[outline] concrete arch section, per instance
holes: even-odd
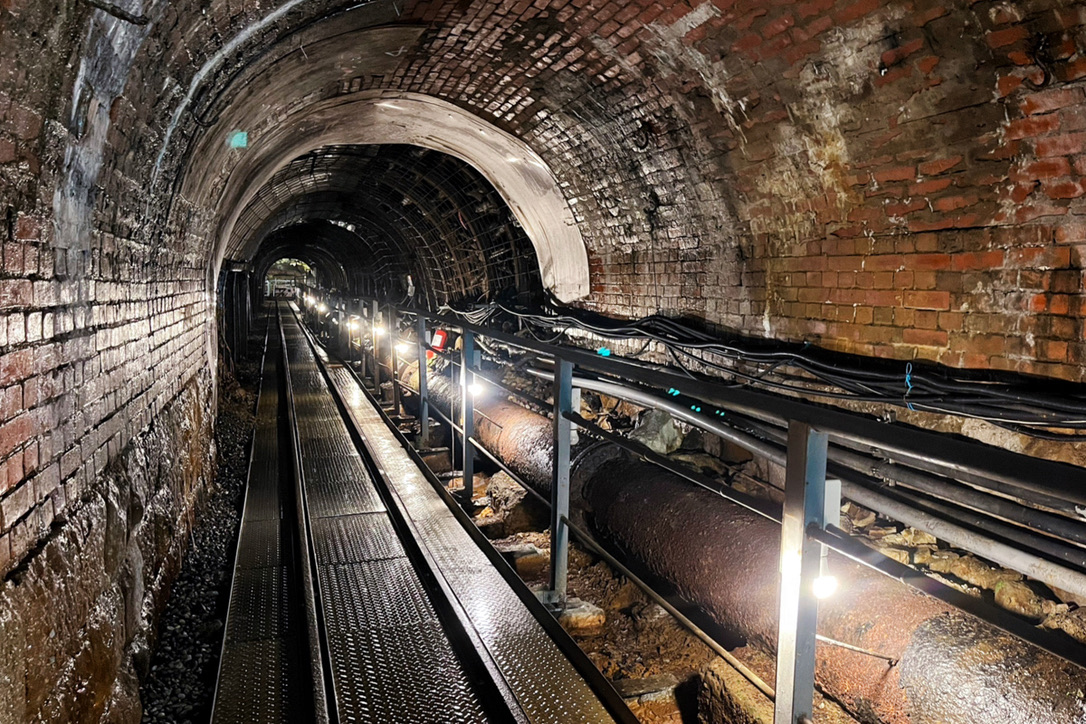
[[[332,99],[308,107],[261,136],[250,139],[250,146],[231,173],[223,192],[220,208],[228,210],[219,228],[220,252],[215,259],[251,260],[256,248],[241,248],[243,242],[233,230],[244,208],[274,173],[295,158],[329,145],[410,144],[450,154],[473,166],[495,187],[520,223],[536,251],[543,285],[561,301],[572,302],[589,294],[589,270],[586,246],[571,210],[551,169],[525,142],[457,106],[434,97],[410,92],[370,91]]]

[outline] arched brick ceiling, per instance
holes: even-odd
[[[356,144],[411,144],[444,151],[469,163],[497,188],[535,247],[544,286],[560,298],[571,301],[589,293],[588,257],[573,212],[545,162],[523,141],[454,104],[421,94],[350,94],[357,72],[390,74],[416,43],[424,28],[410,23],[372,29],[365,26],[379,16],[375,2],[312,20],[264,46],[230,72],[218,68],[229,64],[222,51],[208,59],[175,109],[152,170],[152,187],[164,190],[175,185],[184,201],[201,208],[216,205],[218,248],[212,251],[211,268],[214,273],[221,259],[238,259],[233,223],[254,192],[289,161],[329,145]],[[239,129],[248,133],[250,147],[238,154],[225,142]],[[245,55],[246,42],[232,41],[226,45]],[[345,103],[326,103],[345,92],[353,96]]]
[[[71,101],[63,113],[75,135],[55,196],[57,241],[72,249],[91,236],[94,199],[139,199],[114,213],[116,233],[148,244],[155,267],[207,262],[207,289],[233,237],[233,219],[278,168],[322,146],[359,143],[340,127],[353,114],[358,129],[396,129],[396,98],[437,99],[518,140],[546,167],[586,249],[589,291],[577,303],[623,317],[659,312],[759,335],[867,355],[1082,379],[1086,349],[1083,337],[1084,182],[1082,14],[1055,0],[1018,4],[883,0],[613,3],[369,2],[279,0],[241,7],[229,2],[150,4],[136,0],[153,22],[138,30],[91,13],[83,66],[65,82]],[[249,130],[250,149],[225,149],[227,133]],[[548,262],[525,224],[547,285]]]
[[[342,260],[358,255],[358,244],[348,231],[329,223],[320,221],[283,227],[268,235],[252,263],[254,283],[260,283],[271,266],[280,259],[293,258],[306,262],[314,269],[319,282],[327,288],[334,289],[364,288],[366,279],[359,277],[355,267],[346,268]],[[357,275],[352,278],[351,271]]]
[[[442,303],[467,297],[489,296],[510,290],[538,294],[541,290],[535,251],[500,196],[476,170],[454,157],[413,146],[365,146],[361,147],[331,147],[300,157],[280,169],[255,195],[238,218],[230,248],[232,257],[251,262],[263,240],[279,229],[314,220],[338,221],[350,226],[355,248],[340,249],[342,263],[352,269],[351,278],[387,279],[378,285],[387,290],[406,290],[405,276],[411,274],[425,301]]]

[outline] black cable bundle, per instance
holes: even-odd
[[[703,365],[739,385],[842,400],[891,404],[911,409],[983,420],[1012,431],[1056,441],[1086,440],[1086,434],[1072,431],[1086,430],[1086,398],[1081,389],[1053,380],[998,379],[989,371],[967,371],[929,365],[884,361],[827,352],[812,346],[732,336],[726,340],[657,314],[637,320],[617,320],[581,310],[555,307],[553,313],[528,312],[493,303],[470,310],[449,310],[473,324],[482,325],[505,313],[519,319],[536,339],[549,343],[559,342],[572,328],[611,340],[644,340],[644,346],[632,356],[640,355],[653,342],[660,344],[677,367],[693,377],[689,364]]]

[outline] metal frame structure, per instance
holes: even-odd
[[[789,424],[788,453],[782,522],[780,568],[780,591],[775,711],[775,722],[800,722],[812,717],[814,682],[817,605],[813,584],[821,571],[822,545],[807,535],[808,526],[825,527],[828,506],[840,507],[839,498],[833,502],[827,494],[826,476],[827,434],[811,428],[807,423],[793,422]]]
[[[473,438],[474,406],[469,384],[479,373],[474,338],[480,336],[554,360],[554,463],[551,507],[551,582],[542,599],[553,606],[563,606],[566,590],[570,530],[614,564],[625,568],[569,520],[570,438],[574,424],[628,448],[636,446],[583,420],[572,407],[574,369],[659,389],[682,389],[684,394],[724,410],[772,418],[788,424],[786,484],[781,543],[781,587],[776,689],[771,689],[750,671],[740,671],[775,702],[775,724],[800,724],[810,721],[814,686],[815,640],[838,643],[816,635],[817,601],[812,587],[823,569],[826,550],[830,549],[972,614],[1055,655],[1074,661],[1075,653],[1065,642],[860,545],[834,526],[841,499],[840,482],[826,477],[826,452],[828,436],[867,445],[954,471],[978,473],[1028,489],[1072,494],[1086,489],[1086,474],[1062,464],[1034,459],[920,429],[886,424],[858,414],[682,374],[664,367],[653,367],[575,347],[544,343],[476,325],[454,316],[401,307],[399,315],[414,316],[420,361],[431,349],[425,338],[427,323],[460,330],[463,342],[459,361],[449,360],[462,370],[461,421],[451,420],[429,403],[424,364],[420,364],[419,390],[407,390],[418,397],[427,439],[429,413],[447,422],[458,440],[468,498],[476,451],[496,463],[531,492],[539,496]],[[735,491],[715,489],[722,496],[772,518],[756,502]],[[529,397],[483,377],[514,396]],[[765,450],[747,447],[757,456]],[[404,386],[393,374],[394,387]],[[650,462],[670,467],[648,455]],[[680,472],[688,480],[698,476]]]

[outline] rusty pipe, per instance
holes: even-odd
[[[839,594],[820,603],[819,633],[899,660],[897,667],[862,654],[818,644],[817,678],[820,687],[862,720],[901,724],[910,723],[1039,722],[1066,724],[1086,722],[1083,696],[1085,671],[928,596],[832,553],[829,566],[841,582]],[[669,581],[680,595],[696,604],[726,630],[772,653],[776,647],[779,529],[774,523],[706,491],[688,485],[680,477],[646,463],[620,456],[590,472],[583,493],[592,507],[595,527],[658,576]]]
[[[530,485],[549,500],[553,445],[552,423],[549,419],[503,398],[476,399],[475,406],[482,414],[476,417],[474,436],[485,448],[512,468]],[[429,374],[427,382],[429,402],[456,419],[460,409],[460,386],[446,374]],[[418,368],[416,361],[406,366],[401,376],[405,385],[415,391],[418,387]]]
[[[884,495],[853,479],[857,476],[852,470],[839,469],[837,473],[841,480],[844,497],[887,517],[920,529],[952,544],[971,551],[1003,566],[1028,575],[1053,587],[1072,593],[1086,601],[1086,574],[964,527],[951,520],[929,514]],[[782,467],[786,460],[786,451],[779,445],[733,427],[693,413],[682,406],[614,383],[575,377],[574,384],[584,388],[628,399],[638,404],[664,410],[679,419],[733,442]],[[839,460],[840,451],[830,448],[830,460]],[[535,373],[544,379],[548,373]]]
[[[816,677],[821,690],[836,699],[861,721],[891,724],[970,724],[977,722],[1084,724],[1086,717],[1086,671],[937,600],[834,554],[829,565],[842,584],[836,596],[820,604],[819,632],[825,636],[898,659],[897,667],[864,654],[819,643]],[[643,567],[671,583],[677,593],[698,606],[725,630],[772,654],[776,649],[779,531],[776,524],[708,492],[686,484],[681,478],[652,464],[632,459],[617,448],[584,457],[575,473],[597,532],[620,546]],[[551,421],[505,400],[480,400],[477,404],[495,423],[476,430],[479,440],[531,484],[545,490],[549,483]],[[434,375],[430,402],[453,411],[457,388],[446,377]]]

